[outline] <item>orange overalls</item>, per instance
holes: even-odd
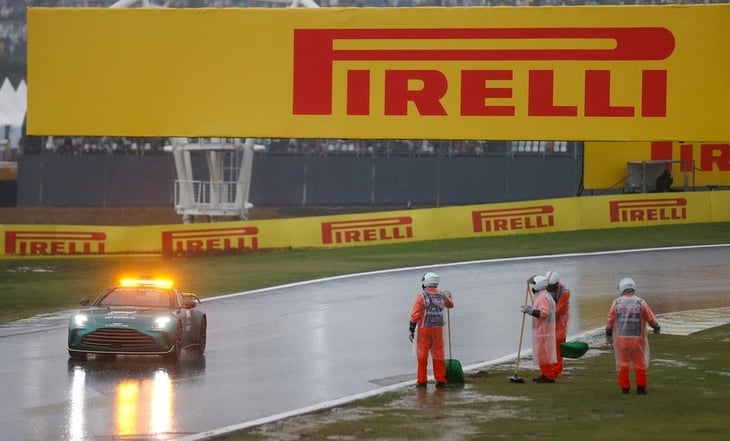
[[[629,292],[614,300],[609,312],[606,329],[612,331],[614,350],[619,384],[622,389],[630,389],[629,369],[633,368],[637,387],[647,388],[647,370],[649,363],[649,347],[646,332],[646,324],[649,323],[653,327],[657,326],[655,315],[647,303],[633,293]]]
[[[557,290],[557,294],[553,296],[556,303],[555,312],[556,349],[557,362],[554,371],[554,377],[556,378],[560,377],[563,369],[563,358],[560,352],[561,344],[567,341],[567,331],[569,319],[569,309],[570,291],[566,286],[561,283],[558,283]]]
[[[533,317],[532,326],[532,341],[533,363],[540,368],[541,375],[551,380],[555,378],[554,373],[557,360],[555,338],[555,303],[551,295],[545,289],[532,294],[533,300],[533,308],[540,311],[540,317]]]
[[[437,382],[446,383],[445,370],[444,340],[443,335],[444,317],[443,312],[444,308],[452,308],[454,304],[452,299],[439,289],[427,286],[422,292],[417,294],[414,300],[410,316],[410,322],[417,323],[416,355],[417,361],[417,383],[427,383],[427,367],[429,353],[432,360],[434,377]]]

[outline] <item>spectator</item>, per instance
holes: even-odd
[[[655,192],[665,192],[670,191],[673,183],[673,178],[669,171],[666,167],[661,174],[656,178],[655,185]]]

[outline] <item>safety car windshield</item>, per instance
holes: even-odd
[[[108,292],[96,301],[95,306],[106,307],[114,307],[127,306],[157,308],[173,308],[173,297],[171,291],[147,287],[140,287],[128,288],[124,287],[114,289]]]

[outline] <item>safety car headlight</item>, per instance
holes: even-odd
[[[155,318],[151,325],[151,328],[156,330],[165,329],[167,328],[171,321],[172,320],[170,316],[162,316]]]
[[[87,314],[80,313],[75,315],[73,319],[73,323],[78,327],[82,327],[86,326],[89,320],[89,318]]]

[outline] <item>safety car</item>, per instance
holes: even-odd
[[[200,306],[202,301],[195,294],[179,292],[171,281],[158,279],[122,279],[119,284],[105,289],[92,301],[85,297],[79,302],[86,308],[72,313],[69,321],[67,347],[69,356],[73,359],[86,359],[89,354],[105,356],[128,355],[158,355],[170,360],[178,360],[183,349],[189,348],[201,355],[205,352],[207,340],[207,316]]]

